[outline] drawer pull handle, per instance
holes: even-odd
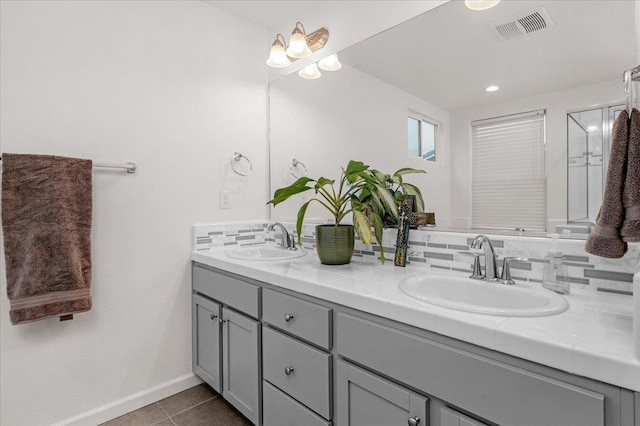
[[[293,318],[294,320],[294,314],[290,314],[288,313],[284,315],[285,322],[290,322]]]
[[[417,417],[412,417],[408,419],[408,425],[411,426],[417,426],[419,425],[421,421],[419,417],[415,416]]]
[[[212,313],[210,316],[211,320],[216,320],[214,319],[218,318],[218,315]]]
[[[291,375],[295,370],[294,367],[285,367],[284,371],[287,376]]]

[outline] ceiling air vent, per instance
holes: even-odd
[[[542,6],[532,11],[527,11],[516,16],[511,17],[501,21],[492,23],[490,26],[491,29],[497,37],[503,40],[508,40],[512,39],[553,26],[553,22],[546,11]]]

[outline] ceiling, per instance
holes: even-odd
[[[343,51],[340,56],[342,61],[449,111],[484,103],[513,99],[606,81],[620,79],[622,96],[622,72],[637,65],[634,1],[592,0],[511,1],[505,0],[492,9],[480,12],[470,11],[459,1],[453,1],[371,38]],[[554,25],[548,28],[506,41],[499,39],[490,29],[490,24],[539,7],[544,6]],[[489,93],[484,90],[490,85],[499,85],[500,91]]]
[[[492,9],[480,12],[468,10],[462,1],[454,0],[354,45],[340,52],[340,61],[449,111],[473,105],[516,98],[621,78],[622,71],[636,65],[635,2],[626,0],[504,0]],[[299,16],[330,9],[335,2],[328,0],[290,1],[252,0],[230,1],[204,0],[209,4],[268,29],[287,27]],[[546,29],[506,41],[498,39],[488,27],[492,23],[539,7],[545,7],[554,25]],[[499,92],[487,93],[484,89],[491,84],[499,86]],[[358,7],[363,7],[369,1],[349,1]]]

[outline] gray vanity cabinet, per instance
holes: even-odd
[[[222,272],[216,271],[194,263],[192,271],[193,288],[192,305],[192,347],[193,371],[257,426],[261,424],[261,325],[259,321],[261,287]]]
[[[578,376],[336,304],[216,269],[193,263],[193,371],[255,424],[263,426],[640,426],[640,394],[619,387]]]
[[[194,295],[192,299],[192,361],[193,371],[216,391],[221,393],[221,357],[220,324],[221,306],[210,300],[198,295]]]
[[[420,426],[429,426],[428,407],[428,398],[410,391],[368,372],[343,361],[339,361],[337,368],[337,403],[336,424],[343,426],[399,425]]]

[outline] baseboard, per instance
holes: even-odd
[[[53,424],[49,426],[95,426],[130,412],[177,393],[202,383],[200,379],[192,373],[190,373],[158,385],[144,390],[102,406],[85,412],[78,415]]]

